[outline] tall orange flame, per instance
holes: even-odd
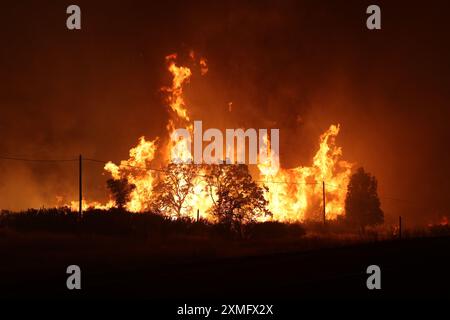
[[[342,152],[341,148],[335,145],[335,139],[338,134],[340,129],[339,125],[331,125],[327,131],[320,136],[320,140],[319,149],[314,156],[312,166],[308,167],[298,167],[291,169],[281,169],[275,172],[271,170],[271,167],[263,163],[259,165],[260,173],[261,177],[265,184],[269,186],[269,191],[265,193],[266,198],[269,202],[269,209],[272,211],[274,220],[286,221],[302,221],[306,219],[318,219],[323,209],[323,183],[325,183],[326,205],[326,219],[333,219],[344,213],[344,203],[352,165],[349,163],[340,159]]]
[[[265,161],[259,165],[259,177],[254,178],[270,188],[265,192],[265,196],[269,203],[269,208],[273,215],[271,219],[281,221],[300,221],[317,218],[322,210],[322,182],[326,187],[326,208],[327,219],[333,219],[344,213],[344,201],[351,171],[352,164],[342,160],[342,149],[335,144],[335,139],[340,129],[339,125],[331,125],[327,131],[320,136],[319,149],[315,155],[311,166],[288,169],[279,169],[279,157],[269,150]],[[152,168],[158,148],[165,148],[163,163],[168,163],[173,155],[185,161],[192,158],[188,142],[182,139],[175,141],[168,139],[165,145],[160,146],[158,137],[150,142],[141,136],[137,146],[130,150],[129,159],[122,161],[119,165],[109,162],[105,165],[105,169],[114,179],[125,178],[136,186],[126,207],[129,211],[138,212],[150,209],[150,200],[152,195],[157,173]],[[166,57],[168,69],[172,76],[171,86],[162,89],[167,95],[168,106],[172,113],[167,126],[168,136],[172,135],[175,129],[175,124],[183,126],[192,133],[193,128],[183,94],[183,87],[188,83],[192,73],[188,67],[178,66],[176,62],[177,55],[173,54]],[[187,197],[187,206],[181,215],[194,217],[198,209],[203,218],[212,219],[207,213],[212,204],[211,200],[206,190],[206,182],[201,173],[194,179],[194,192]],[[206,59],[202,58],[199,63],[201,74],[205,74],[208,70]],[[94,205],[103,208],[114,205],[110,202],[106,205]],[[191,58],[196,57],[191,52]]]

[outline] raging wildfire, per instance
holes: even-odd
[[[380,263],[402,262],[417,254],[414,242],[423,237],[423,243],[434,248],[421,253],[427,260],[440,259],[444,250],[434,250],[439,246],[447,248],[450,231],[448,223],[430,226],[426,229],[402,231],[401,227],[384,225],[384,215],[378,195],[376,178],[362,168],[355,170],[355,165],[342,159],[342,149],[335,143],[341,126],[332,124],[318,139],[318,147],[309,166],[283,168],[272,134],[268,137],[266,129],[259,138],[258,164],[254,165],[241,162],[229,163],[230,158],[242,158],[248,132],[240,128],[242,142],[233,149],[226,148],[225,159],[216,144],[221,135],[208,139],[197,131],[184,98],[184,90],[193,72],[189,67],[177,65],[177,55],[166,56],[167,67],[172,77],[171,85],[163,88],[170,117],[166,126],[167,135],[150,140],[141,136],[137,145],[129,150],[129,158],[118,163],[107,162],[103,168],[110,177],[106,182],[111,198],[105,203],[82,201],[82,212],[78,212],[79,201],[59,208],[0,213],[0,251],[9,256],[18,248],[26,247],[21,261],[56,260],[52,269],[39,270],[43,280],[20,278],[36,287],[45,287],[48,295],[60,295],[59,282],[53,279],[71,263],[90,266],[84,279],[89,284],[88,297],[151,297],[159,299],[190,296],[238,297],[234,283],[248,283],[256,279],[250,286],[239,290],[244,297],[299,297],[298,288],[305,288],[303,295],[309,298],[326,293],[336,297],[343,292],[333,293],[334,288],[346,288],[350,294],[361,292],[361,271],[374,262],[371,253],[386,252],[387,247],[395,247],[404,252],[402,257],[386,256]],[[190,141],[192,136],[203,143],[210,141],[207,150],[214,150],[213,163],[197,163]],[[334,286],[322,279],[335,279],[336,265],[342,274],[354,274],[351,285],[339,278]],[[13,281],[6,281],[7,296],[23,295],[23,290]],[[194,63],[202,76],[207,76],[208,69],[205,58]],[[312,276],[316,288],[310,288],[302,279]],[[5,267],[17,274],[33,274],[16,270],[14,263]],[[26,295],[35,295],[33,286],[26,289]],[[184,137],[177,135],[180,127],[187,133]],[[261,289],[261,283],[268,284],[268,290]],[[288,285],[282,279],[289,274]],[[368,252],[368,256],[361,258],[361,252]],[[430,287],[428,282],[420,285],[424,288]]]
[[[300,222],[308,220],[322,220],[324,211],[326,220],[333,220],[344,214],[344,205],[346,190],[353,164],[341,159],[343,150],[336,145],[335,141],[340,129],[339,125],[332,125],[319,138],[319,148],[314,157],[312,165],[286,169],[281,167],[279,155],[272,146],[273,141],[266,135],[258,138],[265,146],[258,151],[258,165],[248,166],[243,163],[225,165],[226,160],[241,152],[245,145],[237,146],[232,150],[226,150],[227,159],[217,158],[214,164],[198,164],[192,151],[190,139],[175,136],[178,127],[191,134],[197,135],[184,96],[185,87],[189,82],[193,72],[190,67],[177,65],[177,55],[173,54],[166,57],[167,68],[172,78],[171,86],[164,86],[161,90],[165,95],[169,114],[166,137],[157,137],[152,140],[141,137],[137,146],[130,149],[128,160],[124,160],[117,164],[108,161],[104,168],[112,177],[112,181],[125,182],[129,185],[126,201],[117,201],[117,192],[110,188],[115,197],[105,204],[83,201],[83,208],[103,208],[122,207],[131,212],[152,211],[176,219],[199,216],[211,222],[236,220],[241,222],[260,221]],[[201,58],[196,61],[195,55],[191,53],[192,64],[198,69],[201,76],[207,76],[207,69],[206,59]],[[70,204],[75,209],[79,205],[75,201]],[[179,159],[175,164],[171,159]]]
[[[381,224],[383,215],[376,191],[376,184],[363,186],[360,197],[373,197],[375,205],[361,218],[352,216],[356,224],[345,218],[345,209],[356,203],[360,205],[361,199],[346,201],[347,186],[351,180],[353,164],[342,159],[342,149],[335,144],[340,129],[340,125],[332,125],[319,137],[318,148],[310,166],[303,166],[287,169],[281,166],[278,149],[273,147],[272,137],[267,136],[267,129],[259,139],[258,164],[248,165],[242,161],[235,163],[228,163],[229,158],[245,152],[246,143],[233,145],[233,149],[226,148],[226,158],[222,158],[223,153],[215,151],[216,159],[211,163],[198,163],[192,150],[190,136],[194,135],[194,140],[209,141],[204,137],[199,137],[184,98],[185,88],[194,72],[207,77],[208,68],[205,57],[197,59],[192,51],[189,56],[194,69],[177,64],[177,54],[168,55],[166,59],[167,69],[171,76],[171,84],[161,88],[168,110],[167,136],[151,139],[141,136],[137,145],[129,150],[129,158],[118,163],[107,162],[103,169],[111,176],[106,183],[110,193],[110,200],[103,204],[96,201],[90,202],[83,199],[82,205],[83,215],[78,215],[79,202],[74,201],[58,209],[46,210],[32,210],[15,215],[6,212],[2,216],[2,224],[7,227],[20,228],[29,224],[27,228],[47,231],[45,224],[50,229],[61,223],[61,230],[70,230],[76,233],[90,231],[104,233],[105,229],[113,233],[125,234],[154,235],[177,230],[179,236],[196,236],[210,238],[220,234],[243,239],[266,238],[290,236],[296,241],[310,229],[311,234],[333,231],[344,234],[362,228]],[[179,127],[189,134],[185,138],[176,135]],[[389,237],[393,230],[384,230],[383,234]],[[376,212],[381,218],[373,219],[372,212]],[[370,194],[365,194],[365,189],[370,190]]]
[[[380,31],[366,24],[368,6],[351,1],[320,1],[201,2],[167,2],[143,1],[106,5],[92,1],[83,3],[83,28],[69,29],[64,26],[65,7],[48,3],[4,7],[6,23],[12,28],[2,28],[3,47],[0,176],[0,297],[26,299],[67,299],[79,306],[78,299],[111,298],[120,301],[131,299],[135,308],[139,299],[175,302],[188,314],[188,306],[229,303],[274,303],[274,315],[283,316],[276,301],[287,301],[299,316],[313,299],[335,301],[347,298],[369,299],[374,311],[379,305],[378,298],[450,298],[450,227],[448,223],[448,178],[448,157],[442,147],[448,143],[448,79],[445,66],[449,51],[445,42],[445,9],[433,4],[424,16],[422,7],[387,2],[377,8],[390,16]],[[70,287],[71,267],[77,267],[80,286]],[[146,314],[155,316],[153,305],[145,303]],[[375,276],[381,284],[374,287],[368,282]],[[161,319],[178,310],[170,306]],[[207,56],[188,50],[191,45]]]
[[[360,181],[370,181],[362,186],[352,182],[352,190],[359,187],[357,196],[349,199],[347,191],[354,165],[342,159],[342,149],[335,143],[340,130],[340,125],[332,125],[319,137],[317,150],[310,166],[300,166],[293,168],[283,168],[279,158],[278,147],[274,147],[273,135],[267,136],[267,129],[259,130],[258,145],[257,164],[251,165],[241,160],[236,163],[228,163],[229,158],[245,158],[245,137],[252,141],[240,127],[241,142],[226,146],[225,156],[215,148],[211,148],[218,138],[208,140],[192,119],[185,98],[185,90],[194,72],[198,72],[201,78],[207,76],[208,68],[205,58],[197,58],[192,51],[189,56],[191,67],[178,65],[178,55],[172,54],[165,58],[171,81],[170,85],[161,88],[169,116],[166,136],[149,139],[143,136],[139,138],[137,145],[129,150],[129,158],[117,164],[110,161],[104,165],[104,170],[110,177],[106,182],[111,198],[105,203],[83,199],[82,204],[83,213],[78,212],[79,202],[75,201],[58,209],[42,210],[32,210],[18,214],[3,213],[1,224],[7,228],[46,231],[56,231],[58,224],[61,229],[83,234],[87,232],[121,234],[161,238],[163,234],[207,239],[224,236],[239,239],[262,239],[287,238],[295,242],[308,232],[312,235],[332,232],[351,240],[361,230],[382,224],[383,216],[378,198],[376,180],[362,171]],[[213,162],[199,163],[195,154],[199,146],[194,145],[194,153],[191,147],[191,136],[196,140],[212,142],[205,149],[215,149]],[[393,230],[385,229],[374,233],[389,238],[394,234]],[[358,208],[356,215],[352,210],[352,219],[345,219],[346,208]],[[187,135],[183,137],[177,134],[180,127]],[[372,205],[368,208],[364,203],[370,197]],[[363,217],[358,216],[358,211],[365,212]]]

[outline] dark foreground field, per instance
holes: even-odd
[[[233,299],[273,302],[283,300],[297,300],[326,298],[333,299],[399,299],[416,298],[425,299],[450,297],[450,237],[421,238],[398,241],[384,241],[361,244],[350,244],[339,247],[278,253],[235,254],[215,255],[213,245],[203,246],[194,241],[180,240],[186,247],[190,247],[189,254],[178,254],[163,242],[154,243],[137,239],[124,239],[115,237],[81,236],[71,235],[21,234],[3,231],[0,235],[0,294],[2,298],[65,299],[115,298],[120,299],[173,299],[179,301],[229,301]],[[82,290],[66,290],[66,267],[72,264],[80,265],[82,272]],[[366,288],[366,267],[372,264],[380,265],[382,289],[370,291]],[[231,247],[244,245],[235,242]]]

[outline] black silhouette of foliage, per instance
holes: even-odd
[[[352,175],[348,185],[347,194],[345,202],[346,217],[347,221],[360,227],[364,231],[365,226],[371,226],[384,223],[384,214],[380,207],[380,201],[377,192],[377,181],[375,177],[364,171],[364,168],[359,168],[356,173]]]
[[[198,166],[191,164],[182,164],[170,163],[165,169],[164,173],[153,189],[154,192],[153,197],[153,206],[155,207],[155,211],[164,213],[179,218],[182,216],[182,212],[191,210],[186,200],[193,191],[194,183],[198,170]]]
[[[234,235],[221,224],[213,223],[202,219],[198,221],[184,217],[180,219],[172,219],[166,216],[149,211],[134,213],[118,208],[111,208],[107,210],[91,208],[86,209],[81,217],[67,206],[58,208],[52,208],[30,209],[18,212],[0,211],[0,237],[10,232],[39,232],[55,234],[71,235],[71,234],[92,236],[97,235],[105,236],[155,240],[172,238],[176,239],[175,243],[181,239],[192,241],[196,244],[201,243],[210,243],[214,241],[229,240],[230,235]],[[240,239],[265,241],[269,239],[292,239],[296,241],[306,233],[303,224],[289,224],[277,222],[252,222],[242,226],[242,232],[245,236]],[[180,245],[183,249],[187,246],[185,240],[181,240]]]
[[[264,190],[268,188],[258,186],[249,172],[247,164],[218,164],[216,165],[209,165],[206,167],[207,175],[207,182],[213,205],[210,211],[218,220],[218,222],[235,231],[241,232],[242,224],[255,221],[257,217],[271,215],[271,213],[267,208],[268,202],[264,197]]]
[[[124,208],[124,207],[130,199],[130,196],[132,192],[135,188],[136,186],[134,184],[130,184],[126,178],[123,178],[119,179],[108,179],[107,182],[107,186],[111,192],[115,200],[116,204],[118,208]]]

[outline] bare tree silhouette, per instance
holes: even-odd
[[[259,187],[250,174],[247,165],[241,164],[232,165],[228,164],[219,164],[217,165],[211,165],[207,166],[207,179],[209,191],[213,204],[212,208],[210,209],[212,214],[217,217],[219,222],[230,228],[240,232],[243,223],[256,221],[256,217],[272,215],[267,208],[268,202],[264,197],[264,190],[266,187]]]

